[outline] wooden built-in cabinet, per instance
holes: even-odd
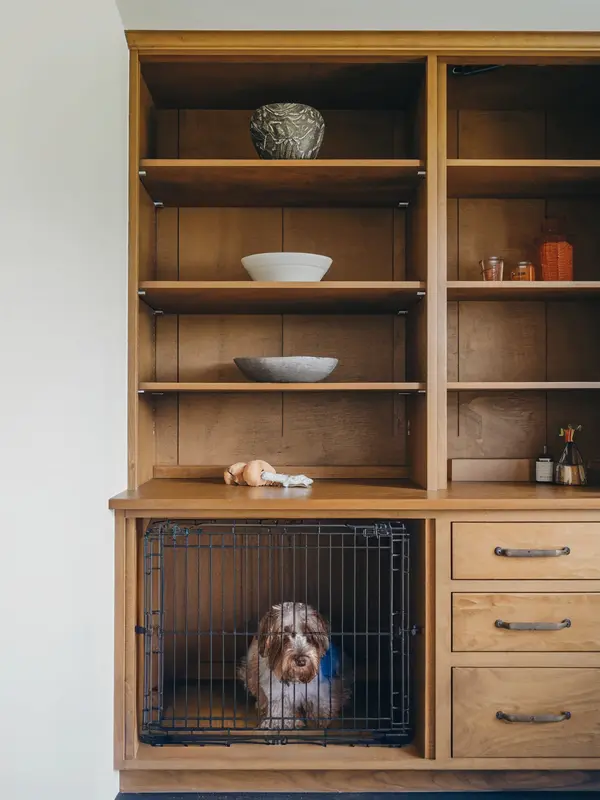
[[[189,33],[131,32],[129,348],[129,488],[110,502],[116,513],[116,700],[115,757],[123,790],[395,790],[413,788],[600,786],[600,626],[600,489],[536,486],[527,481],[533,460],[546,442],[559,455],[558,429],[569,423],[584,425],[579,444],[587,460],[600,458],[600,85],[599,34]],[[134,626],[141,623],[141,539],[149,518],[245,519],[390,518],[415,521],[414,603],[419,619],[413,659],[415,738],[408,748],[238,745],[231,747],[153,747],[139,742],[142,654]],[[322,152],[315,161],[260,161],[247,130],[254,107],[279,100],[304,102],[320,108],[327,124]],[[547,216],[561,216],[574,239],[574,281],[511,283],[507,274],[521,260],[537,261],[536,241]],[[335,355],[340,365],[323,384],[269,385],[247,382],[232,362],[235,356]],[[252,283],[240,264],[243,255],[276,250],[319,252],[334,258],[326,280],[316,284]],[[303,471],[317,479],[310,491],[223,486],[224,466],[260,456],[285,471]],[[491,254],[506,258],[503,284],[481,282],[478,261]]]

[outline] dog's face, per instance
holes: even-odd
[[[262,619],[259,626],[258,647],[260,656],[267,659],[269,668],[278,679],[286,683],[308,683],[315,678],[319,670],[320,660],[329,648],[328,626],[324,618],[310,606],[300,603],[289,602],[274,606]]]

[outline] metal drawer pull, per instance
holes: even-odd
[[[547,723],[556,723],[563,722],[571,718],[571,712],[566,711],[559,714],[546,714],[538,715],[516,714],[508,714],[499,710],[496,714],[496,719],[514,723],[536,723],[540,724]]]
[[[565,547],[554,549],[509,549],[500,547],[496,547],[494,551],[497,556],[521,558],[532,558],[553,557],[566,556],[570,554],[570,547]]]
[[[506,622],[498,619],[494,622],[496,627],[508,630],[519,631],[552,631],[559,630],[571,627],[571,619],[565,619],[560,622]]]

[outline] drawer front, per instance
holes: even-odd
[[[454,651],[555,652],[600,651],[600,594],[572,593],[543,594],[539,593],[455,593],[452,602],[453,615],[452,638]]]
[[[452,575],[454,579],[600,579],[600,523],[544,522],[511,522],[467,523],[459,522],[452,525]]]
[[[600,669],[576,668],[454,668],[453,673],[453,757],[597,757],[600,750]]]

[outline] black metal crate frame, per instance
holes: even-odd
[[[377,520],[238,521],[234,520],[153,520],[144,535],[144,618],[137,630],[144,640],[143,710],[140,740],[152,744],[231,744],[239,742],[282,744],[292,741],[319,744],[404,745],[412,739],[411,683],[410,556],[411,536],[404,522]],[[297,730],[259,730],[255,702],[235,676],[235,670],[257,630],[259,619],[274,604],[288,601],[311,604],[329,619],[332,643],[352,662],[352,697],[329,727]]]

